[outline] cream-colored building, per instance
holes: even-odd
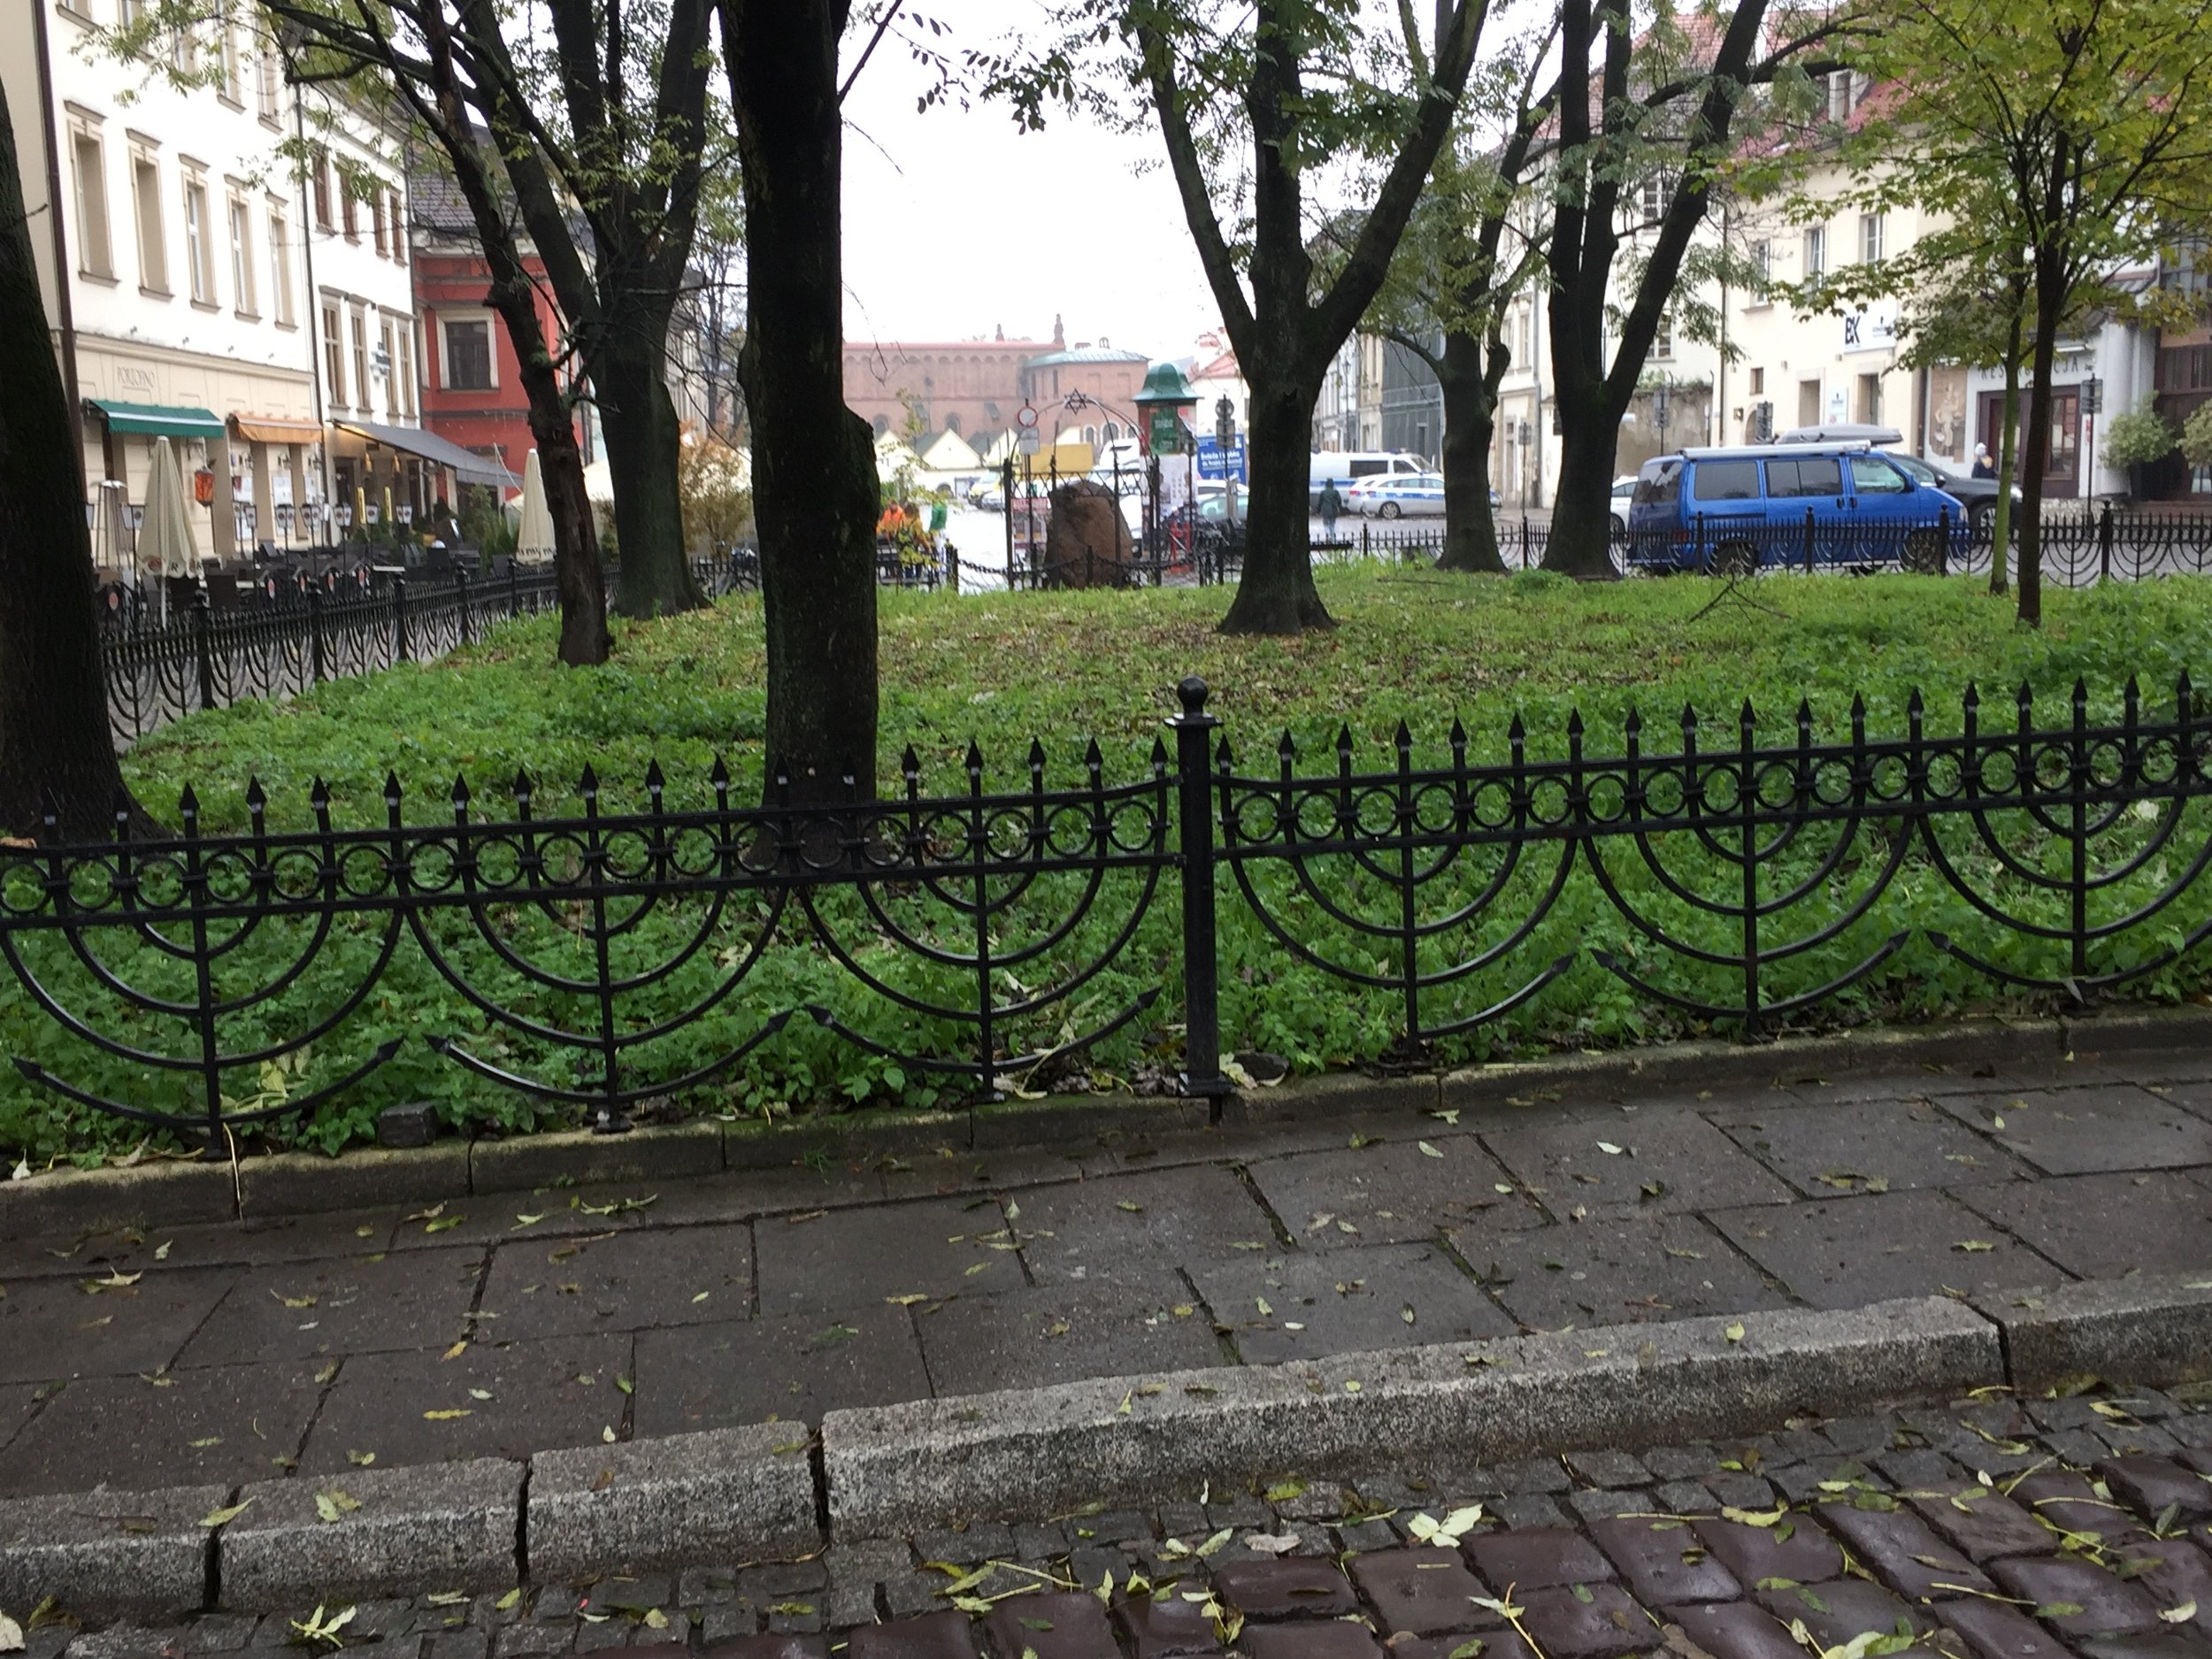
[[[214,86],[175,87],[154,63],[116,61],[99,33],[125,21],[127,0],[12,0],[0,6],[0,68],[13,119],[43,298],[65,378],[77,397],[96,562],[110,575],[128,570],[134,507],[142,501],[155,440],[168,436],[183,466],[202,555],[242,557],[257,542],[293,545],[345,534],[357,487],[380,517],[386,488],[399,508],[421,500],[435,465],[419,424],[418,350],[397,147],[362,111],[295,93],[249,0],[224,22],[170,43],[176,65],[211,75]],[[288,137],[315,144],[321,159],[304,179],[279,152]]]

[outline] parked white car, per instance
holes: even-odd
[[[1440,473],[1419,473],[1409,475],[1387,475],[1363,480],[1344,494],[1347,510],[1363,517],[1373,517],[1387,520],[1413,516],[1441,516],[1445,511],[1444,481]]]

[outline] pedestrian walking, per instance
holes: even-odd
[[[1342,511],[1343,503],[1334,479],[1325,483],[1317,503],[1325,538],[1333,541],[1335,538],[1337,520]]]

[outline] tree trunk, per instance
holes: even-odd
[[[1440,458],[1445,485],[1446,536],[1439,569],[1476,573],[1503,573],[1506,569],[1500,549],[1489,495],[1488,459],[1494,430],[1494,383],[1485,372],[1482,343],[1463,333],[1447,334],[1441,357],[1436,365],[1442,401],[1443,431]]]
[[[64,386],[41,294],[4,90],[0,88],[0,827],[18,836],[33,834],[50,805],[64,836],[87,840],[111,834],[123,788],[109,726],[73,388]]]
[[[1993,517],[1991,594],[2002,595],[2008,591],[2010,548],[2013,522],[2011,491],[2016,447],[2022,349],[2022,323],[2016,300],[2003,364],[2005,383],[2001,404],[1997,465],[1999,493]]]
[[[878,495],[872,434],[842,397],[841,120],[837,78],[838,44],[848,11],[841,0],[722,0],[724,52],[741,146],[747,216],[748,327],[741,369],[753,428],[754,507],[760,539],[767,657],[767,751],[771,764],[788,767],[794,798],[839,799],[847,772],[863,795],[873,795],[878,715],[877,610],[873,534]]]
[[[2024,625],[2039,627],[2041,618],[2040,514],[2050,444],[2050,424],[2056,338],[2066,297],[2062,261],[2053,250],[2039,250],[2036,295],[2036,324],[2023,472],[2017,582],[2017,618]]]
[[[705,596],[690,567],[683,534],[680,483],[681,428],[664,380],[665,319],[657,330],[638,319],[634,338],[629,331],[606,343],[594,364],[593,385],[615,488],[614,516],[619,564],[615,609],[622,616],[642,620],[703,607]]]
[[[1310,548],[1310,420],[1317,389],[1300,385],[1273,365],[1249,365],[1251,403],[1248,460],[1250,492],[1244,564],[1236,594],[1219,630],[1231,634],[1296,634],[1306,629],[1334,626],[1314,584]]]
[[[1613,580],[1618,573],[1611,552],[1610,495],[1620,413],[1607,400],[1594,407],[1590,400],[1571,401],[1562,395],[1556,406],[1561,419],[1563,442],[1553,511],[1542,567],[1584,580]]]

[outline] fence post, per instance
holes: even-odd
[[[1210,1118],[1218,1122],[1221,1100],[1231,1089],[1220,1066],[1218,1018],[1218,954],[1216,912],[1210,736],[1221,722],[1204,710],[1210,688],[1202,679],[1190,675],[1177,687],[1183,712],[1169,722],[1175,731],[1183,926],[1182,953],[1185,980],[1186,1048],[1183,1086],[1186,1095],[1207,1100]]]
[[[326,651],[321,589],[311,582],[305,588],[310,622],[310,648],[311,683],[320,684],[326,676]]]
[[[1936,557],[1936,573],[1940,576],[1947,576],[1949,551],[1951,541],[1951,525],[1948,505],[1939,508],[1939,540]]]
[[[410,647],[407,607],[407,583],[404,573],[395,575],[393,585],[393,660],[396,664],[410,660]]]
[[[510,557],[507,567],[508,617],[511,620],[521,614],[518,571],[517,562]]]
[[[1805,512],[1803,536],[1803,557],[1806,573],[1812,574],[1816,565],[1816,528],[1815,510],[1809,505]]]
[[[1693,515],[1693,537],[1694,569],[1700,574],[1709,574],[1704,539],[1704,515],[1700,512]]]
[[[1525,571],[1532,567],[1532,541],[1530,520],[1525,510],[1521,516],[1520,536],[1522,560],[1522,567]]]
[[[470,607],[470,592],[466,572],[457,567],[455,573],[458,602],[458,641],[464,646],[472,642]]]
[[[2103,503],[2099,523],[2100,583],[2111,580],[2111,566],[2115,539],[2115,519],[2112,503],[2108,500]]]
[[[211,636],[211,622],[209,596],[204,584],[194,595],[193,619],[200,705],[204,710],[216,707]]]
[[[1371,556],[1370,526],[1363,520],[1360,529],[1361,540],[1361,554],[1363,560]]]

